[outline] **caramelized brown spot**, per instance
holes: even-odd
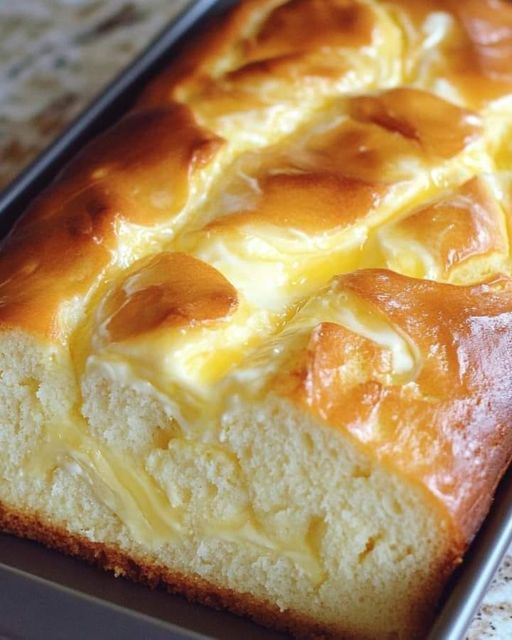
[[[419,165],[451,157],[464,149],[480,132],[479,118],[470,111],[459,108],[431,94],[413,89],[397,89],[380,95],[355,98],[350,101],[351,114],[355,120],[348,119],[324,133],[311,136],[304,144],[277,154],[271,165],[258,175],[258,195],[250,210],[243,210],[221,218],[209,227],[238,226],[263,222],[313,233],[350,225],[366,216],[379,205],[382,199],[389,191],[391,184],[416,177]]]
[[[62,177],[76,184],[92,182],[106,183],[113,192],[123,194],[130,199],[131,208],[122,216],[134,223],[150,225],[167,220],[181,210],[186,203],[188,196],[190,174],[209,163],[223,144],[222,139],[197,126],[188,107],[173,105],[154,109],[134,112],[125,117],[115,126],[88,146],[84,152],[68,167]]]
[[[258,0],[248,0],[239,3],[221,15],[207,20],[203,28],[191,39],[187,38],[187,43],[173,60],[172,65],[162,71],[144,90],[138,104],[142,109],[171,102],[179,102],[192,103],[194,96],[203,83],[210,84],[232,67],[228,65],[228,70],[224,65],[218,66],[219,60],[231,60],[232,54],[242,48],[242,44],[248,27],[253,22],[254,16],[265,10],[265,4]],[[233,63],[243,64],[244,59],[235,54]]]
[[[427,155],[449,158],[460,152],[481,134],[481,124],[479,116],[473,112],[456,106],[430,93],[411,88],[399,88],[374,96],[356,97],[351,102],[351,116],[362,122],[372,122],[392,132],[398,133],[402,136],[416,141]]]
[[[370,7],[353,0],[334,0],[327,2],[323,0],[291,0],[282,4],[270,14],[253,40],[249,41],[246,46],[247,61],[282,57],[327,47],[360,47],[370,43],[375,21],[375,17]]]
[[[181,253],[160,253],[129,276],[115,295],[111,303],[114,309],[107,324],[107,330],[112,341],[120,341],[140,336],[158,330],[200,325],[210,321],[223,319],[236,309],[238,302],[236,289],[215,269],[207,264],[189,255]]]
[[[478,108],[490,100],[497,99],[512,92],[512,7],[510,2],[502,0],[469,0],[462,2],[458,0],[393,0],[387,4],[392,8],[399,8],[411,39],[410,50],[405,53],[407,57],[415,61],[416,73],[420,73],[428,69],[431,76],[437,82],[444,80],[457,89],[469,104]],[[431,56],[431,48],[423,48],[427,33],[424,27],[427,17],[435,12],[450,13],[453,21],[444,37],[436,46],[437,51],[435,56]],[[414,26],[415,36],[410,27]]]
[[[6,240],[0,254],[0,324],[16,326],[51,337],[58,337],[60,329],[57,309],[73,296],[85,293],[111,259],[109,250],[114,239],[114,223],[123,207],[123,202],[98,186],[82,191],[59,207],[58,199],[54,199],[50,191],[32,206],[27,215]],[[37,212],[51,209],[52,216],[38,218]]]
[[[290,82],[295,83],[299,91],[305,79],[312,77],[334,79],[344,76],[351,67],[346,55],[346,48],[357,49],[371,44],[376,21],[374,10],[369,6],[353,0],[291,0],[282,4],[271,12],[255,35],[240,42],[240,59],[237,65],[222,76],[216,78],[217,87],[222,89],[224,95],[231,93],[244,93],[251,97],[255,109],[259,100],[268,98],[269,89],[272,96],[269,101],[276,101],[276,85],[285,84],[289,87],[280,93],[278,99],[290,100]],[[255,92],[255,84],[262,85],[260,94]]]
[[[311,140],[300,159],[302,166],[312,169],[316,167],[375,185],[381,186],[409,179],[415,176],[418,162],[424,163],[424,154],[416,142],[401,135],[370,123],[362,123],[348,119],[337,127]],[[406,161],[411,160],[412,164]]]
[[[392,372],[392,360],[390,350],[382,347],[374,342],[349,330],[343,326],[332,323],[322,323],[313,330],[308,347],[307,363],[305,384],[308,394],[308,400],[311,405],[325,406],[329,405],[331,400],[328,396],[331,388],[350,388],[361,384],[366,385],[375,375],[379,378]],[[366,410],[371,411],[371,405],[367,405]]]
[[[273,3],[248,0],[238,5],[220,24],[213,24],[199,40],[188,47],[164,76],[157,79],[144,94],[142,104],[154,104],[170,100],[183,101],[194,106],[206,118],[222,117],[228,114],[265,108],[277,102],[293,100],[298,93],[289,86],[293,83],[299,92],[306,77],[338,79],[350,71],[350,60],[344,56],[347,48],[357,49],[371,44],[376,24],[375,11],[366,4],[353,0],[291,0],[271,9]]]
[[[506,277],[471,288],[408,278],[389,271],[366,270],[344,276],[338,279],[339,291],[347,291],[386,316],[391,324],[416,347],[419,364],[414,380],[404,384],[386,384],[381,373],[389,366],[387,349],[336,325],[322,325],[313,332],[303,363],[306,371],[297,399],[330,425],[348,432],[385,464],[425,486],[460,526],[461,539],[471,535],[489,507],[489,486],[494,487],[507,465],[512,442],[512,381],[509,374],[512,351],[510,328],[512,321],[512,281]]]
[[[475,256],[484,256],[496,251],[505,252],[507,248],[502,229],[502,214],[499,206],[481,179],[473,178],[452,194],[434,203],[415,212],[393,226],[402,236],[422,244],[431,252],[440,265],[442,274],[446,277],[455,266]]]
[[[360,180],[349,178],[341,175],[305,173],[294,175],[284,173],[273,175],[267,175],[259,182],[262,194],[254,210],[235,213],[221,218],[210,226],[210,228],[221,226],[239,226],[264,223],[311,233],[317,233],[347,226],[362,218],[378,205],[381,197],[385,194],[387,189],[384,185],[371,185]]]
[[[466,0],[462,2],[455,2],[451,1],[455,12],[459,15],[473,47],[473,62],[477,64],[482,73],[491,78],[508,82],[512,82],[512,3],[502,0]]]
[[[262,222],[313,233],[350,225],[366,216],[379,205],[393,183],[417,177],[418,165],[451,157],[464,149],[480,132],[479,118],[470,111],[459,108],[431,94],[413,89],[398,89],[378,95],[355,98],[350,101],[351,114],[355,120],[349,119],[323,133],[311,136],[304,143],[276,153],[271,165],[257,175],[258,193],[250,209],[233,213],[214,222],[210,227],[247,225]]]
[[[116,125],[86,147],[58,178],[31,206],[4,243],[0,259],[0,325],[22,326],[30,331],[56,336],[59,332],[58,310],[61,304],[88,291],[112,259],[112,252],[116,246],[116,221],[121,220],[147,225],[172,221],[184,205],[188,196],[190,174],[209,161],[223,142],[196,125],[187,107],[172,106],[129,114]]]

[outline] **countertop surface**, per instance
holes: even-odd
[[[191,1],[189,0],[0,0],[0,189],[4,186],[58,134],[62,129],[119,70],[129,62],[170,19]],[[512,549],[501,567],[467,636],[467,640],[512,639]]]

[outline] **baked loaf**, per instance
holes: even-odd
[[[2,528],[98,563],[110,570],[233,610],[302,637],[416,639],[426,635],[443,585],[482,522],[512,451],[512,288],[509,233],[512,207],[512,4],[503,0],[246,0],[191,44],[147,90],[118,124],[87,146],[30,208],[4,242],[0,256],[0,519]]]

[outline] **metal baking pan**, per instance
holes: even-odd
[[[259,640],[278,640],[284,636],[225,612],[219,612],[158,590],[153,591],[88,566],[84,563],[49,550],[36,543],[0,534],[0,640],[37,640],[48,638],[55,640],[102,640],[122,638],[126,640],[179,640],[205,638]],[[182,41],[210,16],[224,10],[237,0],[196,0],[87,108],[85,112],[0,195],[0,236],[4,234],[32,200],[51,180],[84,143],[116,120],[129,106],[145,82],[168,62]],[[512,540],[512,467],[500,483],[491,511],[460,566],[448,584],[428,640],[462,640],[499,564]]]

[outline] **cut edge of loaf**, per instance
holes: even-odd
[[[429,506],[430,501],[424,489],[402,481],[358,449],[350,440],[283,399],[270,395],[262,402],[235,404],[224,419],[222,441],[236,457],[246,478],[250,478],[249,505],[240,504],[243,513],[264,515],[268,521],[261,535],[275,531],[275,545],[285,539],[288,529],[299,541],[288,549],[273,552],[268,540],[253,546],[237,538],[236,531],[204,530],[199,520],[182,523],[189,535],[158,550],[151,545],[138,544],[129,530],[95,495],[93,484],[77,473],[70,459],[62,470],[38,475],[38,483],[30,483],[14,471],[15,465],[5,464],[5,478],[0,477],[0,528],[23,537],[30,538],[146,584],[160,584],[190,599],[247,616],[267,626],[290,632],[296,637],[373,638],[420,638],[429,630],[442,584],[457,562],[461,552],[449,523]],[[24,440],[23,431],[6,433],[0,459],[9,458],[9,442],[20,456],[44,447],[44,439]],[[329,578],[320,592],[306,578],[310,544]],[[238,487],[237,476],[229,481],[229,464],[216,479],[222,504],[233,509],[233,487]],[[166,493],[171,451],[159,451],[160,464],[147,467],[160,489]],[[194,478],[203,477],[209,451],[194,453],[190,489],[195,490]],[[359,622],[345,610],[349,599],[365,613]],[[379,516],[370,526],[364,513],[375,502]],[[290,516],[279,506],[286,495],[296,508]],[[19,397],[18,414],[28,416],[27,396]],[[325,529],[316,530],[319,508],[325,510]],[[200,490],[190,506],[190,515],[197,513],[202,494]],[[392,497],[399,499],[398,510],[411,510],[410,517],[396,515]],[[183,481],[188,482],[183,464],[190,464],[190,456],[179,456]],[[325,619],[314,622],[308,611],[319,614],[319,608],[325,608]],[[356,583],[347,590],[344,585],[354,569],[357,573]],[[378,577],[378,555],[390,571]],[[226,575],[221,565],[229,564],[232,557],[234,566]],[[384,606],[383,598],[391,591],[390,608]],[[284,476],[277,492],[275,474]],[[275,462],[269,460],[268,449],[274,450]],[[366,595],[366,601],[357,603],[357,595]],[[284,593],[278,598],[274,595],[277,587]],[[347,524],[346,536],[338,533]],[[328,501],[321,508],[321,495]],[[363,495],[372,497],[365,505]],[[228,561],[218,562],[223,553]],[[245,527],[243,517],[237,527]],[[86,517],[77,520],[78,511]],[[384,493],[378,488],[383,480]],[[405,536],[399,535],[405,525]],[[178,446],[182,438],[175,436]]]
[[[136,558],[114,546],[92,541],[78,534],[69,532],[63,528],[46,522],[44,517],[7,507],[0,502],[0,530],[8,534],[40,543],[46,547],[85,561],[91,565],[152,589],[163,588],[172,594],[184,597],[187,601],[204,605],[219,610],[225,610],[254,621],[274,630],[290,634],[298,638],[321,640],[335,637],[332,632],[302,614],[291,610],[283,611],[269,601],[261,600],[248,593],[239,593],[231,589],[219,587],[198,575],[185,575],[180,572],[171,570],[148,559]],[[357,637],[344,633],[344,638],[351,640]]]

